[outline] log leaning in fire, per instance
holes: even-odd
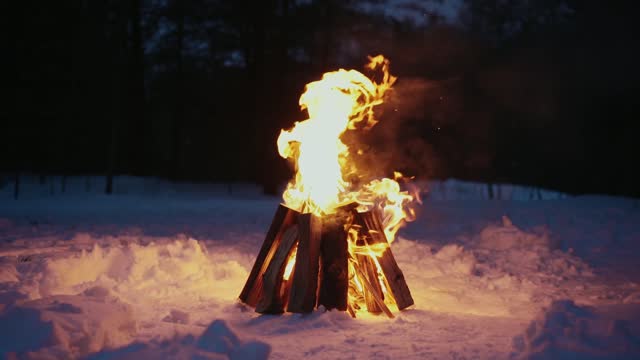
[[[337,215],[331,215],[324,218],[320,251],[321,268],[319,292],[318,305],[323,305],[327,310],[336,309],[342,311],[348,310],[348,297],[349,281],[348,264],[349,258],[347,236],[343,216]]]
[[[253,307],[255,307],[262,293],[263,275],[275,253],[284,231],[287,227],[294,223],[298,213],[295,211],[281,204],[280,204],[277,209],[260,251],[249,276],[239,297],[242,302]]]
[[[280,293],[286,262],[289,258],[298,237],[298,225],[291,225],[283,234],[275,252],[275,253],[270,261],[266,270],[262,276],[262,294],[255,308],[256,312],[263,313],[282,313],[284,310],[283,300]]]
[[[295,263],[293,271],[287,311],[295,313],[307,313],[313,311],[316,304],[319,266],[320,249],[322,230],[322,219],[312,214],[308,213],[299,215],[298,220],[298,224],[299,238]]]
[[[363,290],[367,311],[371,313],[378,313],[383,312],[379,304],[384,302],[382,289],[378,280],[377,271],[376,267],[369,255],[356,254],[357,268],[360,272],[359,280],[366,285]]]
[[[365,294],[365,299],[367,306],[369,312],[383,312],[390,318],[394,318],[394,316],[384,302],[381,289],[377,279],[373,282],[369,280],[371,275],[369,271],[365,272],[360,265],[359,259],[354,265],[354,268],[363,286]],[[363,257],[370,261],[375,273],[375,266],[369,256],[363,255],[356,255],[356,257]],[[375,303],[375,307],[373,307],[376,311],[371,311],[370,303]],[[377,283],[377,286],[373,285]]]
[[[356,223],[368,229],[369,236],[367,237],[368,245],[385,244],[386,248],[380,257],[378,257],[378,261],[389,288],[399,309],[402,310],[414,304],[410,291],[406,283],[404,276],[395,259],[384,233],[384,229],[380,221],[380,217],[373,211],[361,213],[356,214]]]

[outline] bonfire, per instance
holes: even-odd
[[[341,138],[344,133],[370,130],[376,123],[374,108],[382,103],[397,79],[389,73],[389,60],[380,55],[370,58],[366,68],[372,75],[371,79],[359,71],[342,69],[324,74],[322,79],[308,84],[299,101],[302,110],[306,110],[309,119],[298,122],[289,130],[282,130],[277,141],[279,154],[293,163],[296,172],[283,194],[284,203],[279,205],[255,263],[239,298],[260,313],[308,313],[321,306],[328,310],[348,311],[355,318],[358,312],[383,313],[392,318],[394,309],[403,310],[414,303],[402,272],[396,262],[390,247],[399,228],[415,216],[411,206],[420,200],[417,195],[402,190],[398,181],[404,177],[397,171],[392,178],[364,178],[364,171],[358,169],[354,156],[360,149],[347,146]]]

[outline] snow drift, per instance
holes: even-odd
[[[640,302],[640,267],[635,256],[640,242],[640,211],[634,200],[597,197],[566,198],[542,191],[543,201],[526,201],[531,190],[503,187],[501,197],[519,201],[486,201],[486,185],[457,182],[434,183],[416,221],[401,231],[392,248],[417,304],[392,320],[370,315],[353,320],[345,313],[317,311],[309,315],[259,316],[236,301],[279,199],[260,196],[250,188],[243,194],[230,194],[225,187],[162,190],[166,183],[149,181],[137,184],[134,178],[118,178],[119,193],[110,197],[75,188],[69,178],[67,193],[31,192],[15,202],[6,187],[0,193],[0,356],[109,359],[134,358],[220,359],[233,358],[323,359],[328,358],[479,358],[492,359],[570,356],[603,358],[636,356],[639,323],[636,308]],[[25,192],[40,185],[25,181]]]
[[[579,306],[570,300],[560,300],[554,302],[531,322],[525,333],[514,338],[514,357],[520,359],[636,359],[640,357],[640,329],[637,322],[640,315],[640,306],[610,306],[602,308]]]

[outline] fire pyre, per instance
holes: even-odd
[[[354,156],[363,150],[350,148],[340,140],[345,131],[367,130],[376,124],[373,108],[382,103],[385,95],[397,79],[389,74],[389,61],[382,56],[371,57],[367,69],[380,74],[381,81],[377,83],[358,71],[342,69],[324,74],[321,80],[309,83],[300,99],[300,107],[307,110],[309,118],[295,124],[292,129],[282,131],[277,142],[280,155],[294,162],[296,173],[283,194],[284,204],[279,206],[252,270],[240,296],[241,301],[253,307],[260,313],[309,312],[321,305],[328,309],[347,311],[355,317],[357,312],[365,310],[372,313],[384,313],[393,318],[389,307],[396,307],[401,310],[413,305],[413,299],[389,246],[398,230],[405,222],[414,219],[410,206],[419,198],[401,190],[397,180],[403,175],[395,173],[395,178],[375,179],[366,183],[355,163]]]

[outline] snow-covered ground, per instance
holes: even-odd
[[[280,199],[260,195],[258,188],[250,185],[172,185],[159,180],[117,177],[114,196],[101,195],[103,178],[69,178],[62,194],[60,179],[42,185],[30,177],[23,180],[20,199],[14,200],[10,183],[0,189],[0,356],[5,358],[178,359],[258,359],[270,356],[275,359],[455,359],[560,358],[620,359],[640,358],[640,215],[639,200],[598,196],[571,197],[553,192],[496,184],[494,193],[501,200],[487,200],[487,185],[452,181],[430,183],[416,221],[402,230],[391,247],[411,290],[416,305],[391,319],[370,314],[353,320],[347,313],[318,311],[311,314],[260,315],[236,301]]]

